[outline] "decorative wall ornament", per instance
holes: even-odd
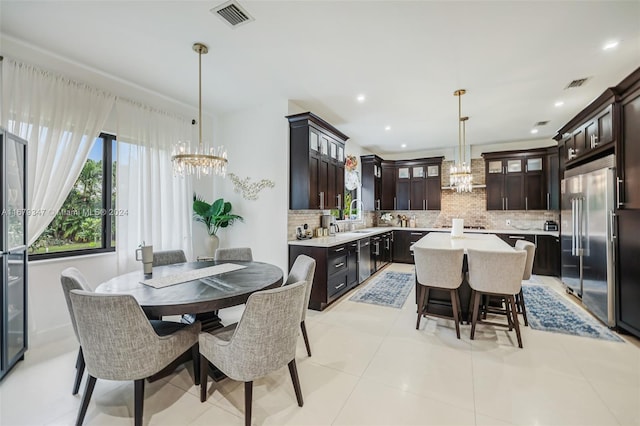
[[[267,188],[272,188],[275,186],[275,182],[269,179],[262,179],[257,182],[250,182],[249,176],[243,179],[232,173],[228,173],[227,175],[234,185],[234,191],[237,193],[241,193],[243,198],[249,200],[257,200],[258,194],[262,189]]]

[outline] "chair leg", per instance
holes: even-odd
[[[81,405],[76,422],[76,426],[81,426],[83,422],[96,382],[96,378],[88,374],[88,377]]]
[[[457,290],[458,289],[452,289],[450,292],[452,306],[453,312],[453,317],[455,325],[457,338],[460,339],[459,313],[458,313]]]
[[[459,320],[461,324],[464,324],[464,320],[462,310],[462,306],[460,300],[459,292],[457,289],[455,293],[456,294],[456,298],[458,307],[459,316]]]
[[[512,295],[507,297],[511,306],[511,310],[513,315],[513,319],[514,327],[516,332],[518,344],[519,348],[523,348],[522,341],[519,324],[516,308],[515,297]]]
[[[424,299],[425,287],[421,285],[418,284],[417,287],[418,292],[417,301],[417,313],[416,330],[420,329],[419,328],[423,310],[424,308]]]
[[[207,399],[207,392],[208,370],[208,360],[202,355],[199,356],[200,372],[200,398],[201,402],[205,402]]]
[[[294,358],[288,365],[293,384],[298,404],[301,408],[303,405],[303,399],[296,365]]]
[[[142,426],[143,422],[143,413],[144,397],[144,393],[145,379],[134,380],[134,426]]]
[[[199,347],[199,343],[194,344],[191,349],[192,354],[192,358],[194,374],[194,383],[197,387],[200,383],[200,360]]]
[[[245,382],[245,426],[251,426],[252,404],[252,395],[253,381],[248,381],[250,382]]]
[[[311,357],[311,351],[307,333],[306,328],[305,322],[301,321],[300,325],[304,341],[308,356]]]
[[[528,320],[527,316],[525,303],[522,289],[521,289],[518,295],[518,304],[522,312],[525,326],[528,326]]]
[[[481,295],[480,292],[475,291],[475,295],[474,300],[474,305],[472,313],[472,325],[470,337],[471,340],[474,340],[475,330],[477,321],[479,314],[479,308]]]
[[[77,395],[79,390],[80,385],[84,371],[85,367],[85,363],[81,346],[78,351],[76,366],[77,371],[73,389],[72,395]]]

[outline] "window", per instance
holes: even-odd
[[[46,229],[29,248],[29,258],[33,260],[115,251],[115,219],[118,212],[115,210],[116,184],[116,140],[115,136],[102,133],[95,141],[78,179],[75,183],[62,206]]]

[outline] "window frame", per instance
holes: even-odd
[[[50,253],[28,254],[29,261],[36,261],[48,259],[53,259],[113,252],[115,252],[116,247],[112,246],[111,239],[112,228],[111,221],[112,216],[107,212],[112,212],[114,208],[111,201],[111,197],[113,185],[112,173],[113,167],[113,145],[118,143],[116,136],[108,133],[101,132],[97,138],[103,140],[102,155],[103,170],[102,181],[102,208],[107,214],[102,215],[101,235],[102,247],[74,250],[63,251]]]

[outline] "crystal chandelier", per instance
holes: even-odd
[[[470,164],[467,166],[465,148],[466,142],[466,122],[470,117],[461,117],[461,96],[465,94],[467,90],[461,89],[454,92],[454,96],[458,96],[458,131],[459,135],[458,148],[458,161],[451,166],[450,173],[450,186],[458,192],[472,192],[472,177]]]
[[[180,176],[193,175],[197,176],[214,174],[225,177],[226,169],[228,163],[226,150],[222,147],[211,147],[205,148],[202,141],[202,107],[201,58],[203,54],[207,54],[208,50],[207,46],[201,43],[194,43],[193,50],[198,53],[199,61],[199,113],[198,117],[199,135],[199,142],[197,146],[192,147],[189,141],[179,141],[174,147],[171,158],[173,166],[174,176]]]

